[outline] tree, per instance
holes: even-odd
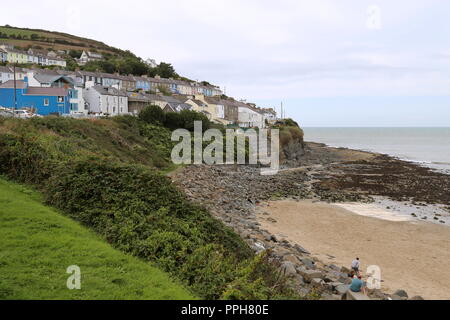
[[[150,105],[146,107],[139,113],[139,119],[149,124],[162,125],[165,123],[166,116],[164,112],[159,106],[154,105]]]
[[[197,121],[201,121],[202,123],[202,130],[205,131],[209,129],[210,127],[210,122],[206,115],[203,114],[195,111],[188,110],[184,110],[180,112],[180,116],[183,122],[183,128],[188,130],[190,131],[194,131],[194,122]]]
[[[178,78],[178,74],[175,71],[175,70],[171,64],[163,62],[161,62],[155,69],[154,67],[156,73],[163,78]]]

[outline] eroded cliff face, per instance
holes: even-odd
[[[286,162],[287,161],[299,161],[301,157],[305,154],[305,148],[303,139],[295,139],[297,140],[292,140],[288,143],[287,144],[282,146],[282,161]]]
[[[282,163],[290,162],[295,161],[299,161],[301,157],[305,154],[304,133],[302,129],[294,122],[290,123],[279,123],[278,127],[280,131],[280,142],[281,152],[280,159]]]

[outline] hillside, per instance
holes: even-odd
[[[19,28],[8,26],[0,26],[0,42],[7,42],[16,46],[24,48],[31,46],[39,46],[44,49],[53,50],[74,50],[81,51],[86,50],[99,52],[113,55],[122,54],[124,51],[107,45],[101,42],[95,40],[79,37],[65,33],[49,31],[38,29]]]
[[[160,125],[150,124],[139,118],[124,116],[111,119],[82,120],[55,117],[24,119],[0,119],[0,173],[12,180],[31,185],[43,194],[45,203],[57,209],[63,214],[95,232],[115,248],[154,264],[190,289],[198,297],[209,299],[284,299],[298,297],[285,277],[279,274],[280,263],[265,254],[256,256],[247,243],[204,208],[189,201],[186,196],[164,173],[173,169],[169,160],[173,144],[170,140],[170,130]],[[32,222],[30,228],[40,228],[38,223]]]
[[[0,179],[0,229],[2,237],[0,243],[0,299],[167,299],[192,299],[193,297],[187,290],[176,284],[163,272],[145,262],[114,249],[92,232],[54,210],[41,204],[41,196],[28,188]],[[67,279],[70,275],[66,273],[66,267],[77,264],[81,269],[81,290],[68,290],[66,286]]]

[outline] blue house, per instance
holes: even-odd
[[[56,88],[34,87],[29,87],[27,78],[23,81],[16,81],[16,105],[17,109],[28,108],[41,115],[58,114],[66,114],[70,113],[70,100],[71,88]],[[10,108],[14,108],[14,81],[10,80],[0,85],[0,106]]]

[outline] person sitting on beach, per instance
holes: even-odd
[[[360,264],[359,258],[356,258],[352,263],[351,265],[351,269],[355,271],[355,273],[358,273],[359,272]]]
[[[357,292],[355,293],[362,292],[364,295],[365,293],[365,288],[363,280],[362,282],[362,277],[363,276],[359,275],[353,279],[351,284],[349,288],[352,292]]]

